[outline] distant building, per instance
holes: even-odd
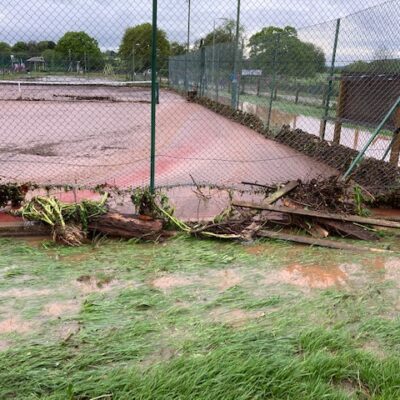
[[[35,56],[37,57],[32,57],[26,60],[27,64],[28,62],[29,68],[30,70],[39,71],[43,71],[45,68],[45,61],[44,57],[40,56]]]

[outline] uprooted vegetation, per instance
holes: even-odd
[[[257,203],[239,201],[232,196],[228,207],[211,222],[193,222],[183,221],[174,216],[174,211],[167,196],[161,192],[152,193],[148,188],[137,188],[132,192],[131,201],[137,213],[122,214],[108,206],[106,193],[101,201],[84,201],[80,203],[66,204],[52,197],[35,197],[24,205],[17,213],[27,220],[34,221],[49,226],[54,240],[72,246],[77,246],[100,235],[156,241],[173,236],[177,231],[187,235],[206,238],[248,241],[258,238],[278,239],[312,245],[351,250],[386,251],[380,248],[362,247],[327,239],[329,237],[349,238],[367,241],[379,241],[380,235],[377,226],[400,228],[400,222],[369,218],[369,205],[375,201],[375,197],[367,190],[351,181],[343,181],[335,177],[324,180],[313,180],[309,182],[291,181],[283,185],[265,186],[256,183],[259,192],[264,190],[264,200]]]
[[[95,201],[85,200],[79,203],[68,204],[64,203],[53,197],[49,197],[37,196],[25,204],[20,210],[14,213],[20,215],[27,220],[40,222],[50,226],[53,239],[58,242],[71,246],[80,246],[86,238],[88,233],[89,221],[94,218],[106,213],[107,209],[106,201],[108,195],[104,195],[102,201]]]

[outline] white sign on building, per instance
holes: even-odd
[[[243,69],[242,72],[242,76],[262,76],[262,70],[256,69]]]

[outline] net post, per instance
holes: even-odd
[[[238,81],[237,77],[238,71],[238,64],[237,60],[238,56],[239,36],[240,30],[240,10],[241,4],[239,0],[237,2],[237,7],[236,30],[236,34],[234,48],[234,52],[233,63],[234,61],[233,70],[232,82],[231,103],[231,107],[236,110],[238,106]]]
[[[269,103],[269,105],[267,123],[267,130],[268,132],[270,128],[270,124],[272,113],[272,106],[274,98],[276,85],[276,68],[278,57],[278,50],[280,43],[280,34],[279,32],[276,36],[276,37],[273,56],[272,69],[271,93]]]
[[[324,140],[325,136],[327,120],[329,112],[330,100],[332,94],[333,80],[335,69],[336,56],[340,27],[341,20],[339,17],[336,21],[336,26],[334,42],[330,70],[329,80],[324,112],[323,118],[321,122],[320,129],[320,140]]]
[[[153,0],[152,13],[152,41],[151,64],[151,138],[150,161],[150,189],[151,193],[155,193],[155,151],[156,129],[156,115],[157,93],[157,0]]]

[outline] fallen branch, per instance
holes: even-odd
[[[256,233],[257,236],[266,238],[282,240],[288,241],[315,246],[324,247],[335,249],[354,251],[359,252],[363,251],[372,252],[377,252],[379,253],[392,252],[389,250],[380,249],[376,248],[362,247],[344,243],[334,241],[326,239],[319,239],[311,238],[303,236],[286,234],[267,230],[261,230]]]
[[[112,236],[116,236],[126,238],[137,238],[152,239],[158,237],[162,231],[163,225],[161,220],[145,220],[134,217],[127,217],[115,212],[103,215],[89,221],[89,227],[88,225],[90,231],[98,232]]]
[[[245,185],[254,186],[255,186],[268,189],[273,190],[276,188],[274,187],[269,185],[265,185],[254,182],[255,183],[251,182],[242,181],[241,184]]]

